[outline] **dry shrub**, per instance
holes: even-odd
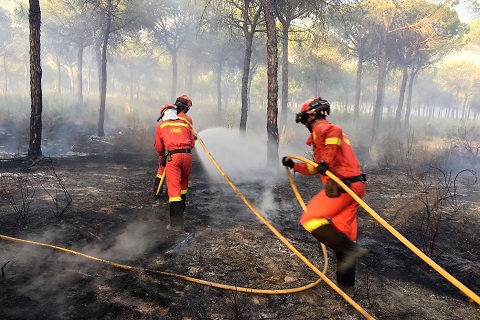
[[[475,123],[471,125],[467,125],[465,122],[461,122],[460,126],[457,128],[449,130],[449,131],[445,140],[445,144],[450,146],[452,152],[456,157],[457,159],[461,159],[463,163],[468,164],[476,165],[479,161],[480,149],[480,128]]]
[[[124,113],[126,124],[127,132],[119,132],[119,143],[123,143],[125,147],[131,150],[143,150],[151,148],[153,139],[154,138],[147,135],[147,129],[144,123],[140,119],[137,111],[128,103],[126,103],[124,109]]]

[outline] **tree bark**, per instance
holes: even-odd
[[[4,80],[4,96],[6,96],[8,89],[8,74],[6,60],[6,54],[4,54],[3,57],[2,62],[3,60]]]
[[[83,43],[79,44],[78,43],[77,54],[77,64],[78,68],[77,73],[77,101],[80,108],[83,104],[83,55],[84,47]]]
[[[106,26],[103,35],[103,40],[101,50],[101,57],[100,94],[99,120],[98,123],[98,136],[102,137],[105,136],[104,127],[106,100],[107,76],[107,51],[108,41],[110,33],[110,29],[112,17],[112,4],[111,0],[108,1],[107,17]]]
[[[246,45],[244,57],[243,70],[242,80],[241,97],[242,104],[241,111],[240,125],[239,126],[241,132],[246,132],[246,127],[248,112],[248,88],[250,69],[252,51],[253,39],[253,33],[248,33],[246,36]]]
[[[242,13],[243,17],[243,31],[245,38],[245,50],[243,68],[242,82],[241,95],[241,100],[242,104],[241,109],[240,125],[239,126],[240,132],[246,133],[246,127],[249,103],[249,90],[250,68],[254,35],[256,31],[257,24],[262,12],[262,8],[255,8],[256,11],[254,16],[251,20],[249,17],[251,0],[244,0],[244,9]]]
[[[40,36],[41,20],[41,13],[39,0],[29,0],[29,15],[30,37],[30,80],[31,102],[30,135],[28,154],[29,157],[38,157],[42,156],[41,146],[42,126],[42,89],[41,85],[42,79],[41,56]]]
[[[285,20],[282,24],[282,90],[281,105],[280,126],[281,130],[279,131],[283,134],[285,133],[287,125],[288,109],[288,104],[289,82],[288,78],[289,72],[288,67],[289,45],[288,41],[290,36],[288,35],[290,24],[290,20]]]
[[[171,101],[175,101],[176,97],[177,86],[178,76],[178,68],[177,55],[177,51],[172,49],[171,51],[172,63],[172,83],[170,95],[170,99]]]
[[[218,123],[221,123],[222,115],[222,79],[223,61],[219,61],[217,66],[216,79],[217,102],[217,111]]]
[[[399,95],[398,103],[396,111],[395,122],[397,128],[401,127],[402,122],[403,108],[405,98],[405,94],[408,78],[408,65],[405,65],[403,69],[402,76],[402,80]]]
[[[378,67],[377,90],[377,94],[373,113],[372,136],[372,144],[374,145],[377,143],[382,116],[383,111],[384,91],[386,76],[386,51],[387,31],[385,30],[380,43],[380,49]]]
[[[408,87],[408,92],[406,108],[405,112],[404,129],[408,131],[409,125],[409,121],[411,113],[412,100],[413,92],[413,88],[414,80],[418,71],[418,69],[416,72],[415,68],[414,63],[411,68],[410,77]]]
[[[62,82],[61,67],[60,58],[58,54],[55,58],[57,70],[57,93],[60,97],[61,91]]]
[[[262,0],[267,32],[267,80],[268,84],[267,105],[267,133],[268,137],[267,144],[267,162],[269,166],[277,164],[278,166],[278,146],[279,140],[277,122],[278,108],[277,104],[278,100],[278,81],[277,77],[278,69],[278,48],[275,21],[271,0]]]
[[[363,68],[363,54],[361,50],[359,50],[359,54],[357,62],[356,81],[355,101],[354,104],[354,121],[356,125],[357,129],[358,128],[360,112],[360,103],[361,91],[361,87]]]

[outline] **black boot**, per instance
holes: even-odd
[[[182,194],[181,197],[182,200],[181,201],[183,205],[183,211],[185,211],[186,205],[186,194]]]
[[[170,209],[170,229],[172,229],[176,231],[183,231],[184,224],[183,221],[183,205],[181,201],[175,201],[169,203]]]
[[[335,252],[337,259],[337,273],[342,274],[353,272],[350,269],[356,265],[357,260],[368,252],[367,250],[357,245],[344,234],[334,229],[331,224],[326,224],[312,231],[311,234],[319,241],[323,243]]]
[[[346,235],[334,229],[332,225],[328,223],[312,231],[311,233],[317,240],[333,250],[337,255],[349,250],[354,247],[354,242],[349,239]]]

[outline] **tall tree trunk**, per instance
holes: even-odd
[[[75,82],[74,84],[75,78],[75,72],[74,67],[70,66],[68,66],[69,81],[69,85],[70,91],[72,94],[75,92]]]
[[[191,59],[188,68],[188,74],[187,83],[186,88],[187,86],[186,92],[189,92],[187,93],[192,94],[193,88],[193,82],[194,68],[195,64],[193,59]]]
[[[412,103],[413,91],[414,77],[415,79],[416,72],[414,72],[414,67],[412,64],[410,75],[408,87],[408,91],[406,107],[405,113],[404,126],[404,130],[408,130],[409,126],[409,119],[410,119]]]
[[[373,115],[372,134],[372,144],[376,144],[378,139],[379,134],[379,130],[382,117],[384,96],[384,92],[386,76],[386,42],[387,34],[385,30],[382,39],[380,42],[380,50],[378,67],[377,88],[377,94],[374,109]]]
[[[263,9],[259,7],[250,7],[252,0],[243,0],[244,8],[242,14],[243,31],[245,39],[245,49],[242,80],[241,97],[241,111],[240,124],[239,128],[241,132],[245,134],[246,132],[247,115],[249,107],[249,89],[250,69],[254,34],[255,34],[258,21]],[[253,18],[250,18],[250,9],[256,10]]]
[[[60,95],[61,93],[62,80],[61,71],[61,67],[60,58],[57,54],[55,61],[56,61],[57,73],[57,94]]]
[[[134,89],[133,72],[133,68],[131,62],[128,67],[129,71],[129,102],[131,106],[133,101],[134,95]]]
[[[358,128],[359,122],[360,112],[360,108],[361,87],[363,68],[363,54],[361,50],[359,50],[359,54],[357,62],[356,81],[355,101],[354,104],[354,121],[357,128]]]
[[[267,32],[267,79],[268,83],[267,106],[267,133],[268,137],[267,144],[267,162],[269,166],[278,165],[278,146],[279,140],[277,122],[278,106],[277,108],[278,96],[278,81],[277,77],[278,67],[278,55],[277,39],[275,25],[275,20],[271,0],[262,0]]]
[[[175,101],[176,97],[177,87],[178,75],[178,71],[177,52],[174,50],[171,51],[172,63],[172,84],[171,88],[170,99],[171,101]]]
[[[241,97],[242,107],[241,105],[240,132],[246,132],[246,128],[248,108],[248,88],[250,73],[250,66],[252,53],[253,39],[253,33],[248,33],[246,36],[246,45],[244,57],[243,70],[242,80]]]
[[[77,54],[77,64],[78,68],[77,73],[77,102],[80,107],[83,105],[83,54],[84,48],[83,43],[79,44],[78,43]]]
[[[217,117],[218,123],[221,123],[222,115],[222,77],[223,61],[219,61],[217,66],[216,79],[217,102]]]
[[[107,78],[107,51],[108,41],[110,33],[110,29],[112,16],[112,5],[111,0],[109,0],[108,4],[107,15],[107,23],[104,31],[103,38],[101,56],[101,67],[100,98],[99,118],[98,125],[98,136],[102,137],[105,136],[104,127],[106,100]]]
[[[289,45],[289,33],[290,20],[285,20],[282,24],[282,91],[281,104],[280,127],[280,131],[283,135],[285,133],[287,125],[288,107],[289,79],[288,78],[289,72],[288,67]]]
[[[402,80],[399,95],[398,104],[397,106],[395,120],[396,128],[400,128],[402,119],[404,101],[405,97],[405,93],[408,79],[408,65],[405,65],[403,69],[402,76]]]
[[[28,154],[29,157],[38,157],[42,156],[41,146],[42,126],[42,89],[41,85],[42,81],[41,54],[40,38],[41,26],[41,14],[39,0],[29,0],[29,16],[30,38],[30,80],[31,102],[30,135]]]
[[[6,54],[4,54],[3,57],[2,61],[3,61],[4,79],[4,96],[6,96],[8,89],[8,76],[6,60]]]

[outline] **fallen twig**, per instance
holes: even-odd
[[[2,277],[5,277],[4,269],[6,266],[10,261],[7,261],[2,267],[1,269]]]

